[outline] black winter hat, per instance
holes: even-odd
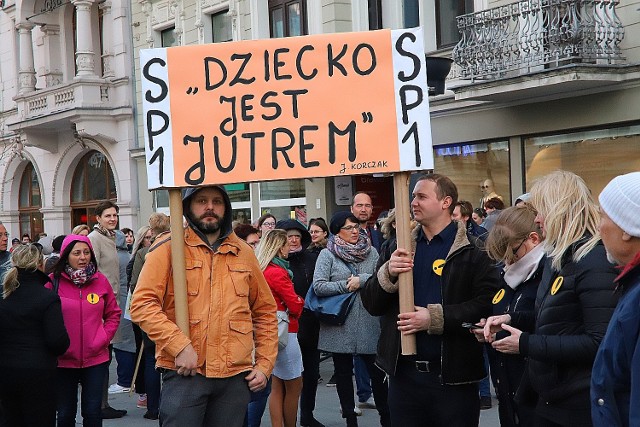
[[[348,219],[355,223],[359,223],[358,219],[355,217],[351,211],[341,211],[334,213],[331,219],[329,227],[331,233],[336,235],[340,232],[341,226],[342,228]]]

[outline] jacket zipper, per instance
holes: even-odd
[[[84,368],[84,362],[85,364],[84,355],[84,333],[83,314],[82,293],[82,289],[79,285],[79,294],[80,300],[79,298],[80,308],[80,357],[81,367]]]

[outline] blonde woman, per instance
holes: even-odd
[[[592,366],[599,345],[604,335],[617,301],[613,291],[613,279],[617,276],[613,266],[607,261],[605,249],[598,234],[598,209],[586,184],[579,176],[567,171],[556,171],[537,181],[532,188],[530,202],[538,213],[535,220],[545,238],[544,249],[548,257],[536,296],[534,321],[506,314],[488,319],[484,332],[485,338],[497,351],[507,354],[520,354],[528,359],[528,367],[518,391],[518,401],[535,407],[534,426],[591,426],[589,389]],[[509,333],[507,337],[495,340],[493,335],[501,329]],[[533,326],[533,333],[521,332],[529,326]]]
[[[298,402],[302,388],[302,356],[297,339],[298,325],[298,320],[303,311],[304,301],[294,290],[292,279],[293,275],[288,265],[289,244],[286,230],[275,229],[264,234],[257,251],[257,259],[277,304],[277,310],[289,312],[289,335],[287,347],[279,351],[273,372],[272,389],[269,401],[269,408],[272,427],[296,427]]]
[[[490,258],[502,264],[501,288],[493,298],[493,316],[507,315],[512,319],[518,319],[519,324],[529,324],[522,329],[527,332],[533,332],[534,306],[538,286],[541,280],[545,259],[542,233],[535,221],[538,212],[526,203],[519,206],[507,208],[497,217],[496,222],[485,242],[485,248]],[[526,360],[521,354],[490,353],[496,359],[490,374],[500,383],[497,392],[499,404],[500,427],[531,426],[533,421],[532,408],[517,404],[514,397],[525,369]],[[484,329],[470,329],[480,342],[485,342]],[[505,331],[499,331],[498,340],[509,335]],[[484,327],[486,319],[481,319],[478,324]],[[519,319],[527,319],[526,322]]]
[[[91,231],[90,227],[86,224],[79,224],[72,229],[72,233],[70,234],[77,235],[88,236],[88,235]]]
[[[3,403],[5,420],[9,426],[41,427],[54,427],[56,419],[55,378],[57,357],[65,352],[69,346],[69,337],[65,328],[62,314],[60,298],[50,290],[45,289],[44,285],[49,282],[49,278],[41,271],[43,267],[43,256],[37,245],[19,245],[12,253],[11,258],[13,266],[6,274],[3,283],[3,294],[0,300],[0,369],[0,399]],[[33,403],[38,402],[34,411]]]

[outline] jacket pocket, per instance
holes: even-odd
[[[253,325],[250,318],[231,318],[229,325],[227,364],[230,368],[239,366],[248,367],[252,366],[252,360],[251,356],[253,348]]]
[[[229,275],[231,276],[235,291],[236,295],[240,297],[245,297],[249,295],[249,286],[251,275],[251,270],[248,266],[241,264],[234,264],[229,266]]]
[[[85,359],[98,356],[101,352],[106,351],[109,344],[109,339],[103,326],[104,325],[99,325],[96,329],[95,335],[90,340],[87,349],[87,354],[85,355]]]
[[[203,266],[204,264],[202,260],[193,259],[189,258],[185,258],[185,264],[187,288],[187,292],[189,296],[197,296],[199,293],[199,288],[201,284],[205,279]],[[168,295],[175,295],[174,287],[172,285],[168,290]]]

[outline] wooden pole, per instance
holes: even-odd
[[[409,250],[412,246],[411,239],[409,185],[411,172],[400,172],[393,175],[396,224],[397,247]],[[410,272],[401,273],[398,278],[399,290],[399,305],[400,313],[412,312],[415,310],[413,286],[413,274],[411,270]],[[416,348],[416,341],[414,333],[409,335],[401,335],[401,353],[404,355],[414,355],[417,353]]]
[[[182,206],[182,194],[180,189],[169,189],[170,214],[171,236],[171,257],[173,280],[176,320],[176,324],[187,337],[190,337],[189,328],[189,319],[186,279],[184,247],[183,211]]]

